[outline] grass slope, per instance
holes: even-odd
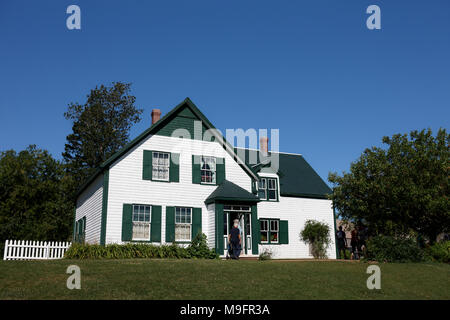
[[[381,290],[368,290],[366,286],[368,264],[333,261],[232,261],[210,260],[153,260],[135,259],[133,260],[94,260],[74,261],[68,260],[46,261],[0,261],[0,299],[450,299],[450,264],[381,264]],[[66,268],[72,264],[78,265],[81,269],[81,290],[67,290],[66,285],[67,277]]]

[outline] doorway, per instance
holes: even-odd
[[[242,247],[241,256],[251,254],[252,246],[251,221],[251,207],[243,205],[224,205],[224,236],[224,254],[225,256],[227,251],[228,245],[228,236],[236,218],[239,222],[239,226],[241,237],[241,245]]]

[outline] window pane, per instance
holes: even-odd
[[[270,241],[273,242],[278,242],[278,232],[271,232],[271,236]]]
[[[149,223],[135,222],[133,224],[133,239],[139,239],[148,240],[150,237],[150,225]]]
[[[271,220],[271,231],[278,231],[278,220]]]
[[[267,228],[268,226],[267,220],[261,220],[260,223],[260,227],[261,231],[266,231],[269,229]]]
[[[266,232],[261,232],[261,242],[267,242],[268,240],[268,233]]]
[[[261,189],[266,189],[266,181],[265,179],[261,179],[258,184],[258,187]]]
[[[191,226],[189,225],[184,224],[180,224],[175,226],[175,240],[178,241],[190,241],[191,239]]]
[[[269,199],[276,200],[276,191],[274,190],[269,190]]]
[[[269,189],[275,189],[275,180],[273,179],[269,179],[268,182]]]
[[[266,191],[264,190],[259,190],[258,193],[259,198],[262,199],[266,199]]]

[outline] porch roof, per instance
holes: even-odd
[[[205,201],[206,205],[207,204],[217,201],[229,201],[252,202],[258,202],[261,200],[257,196],[251,193],[230,181],[224,179],[223,183],[218,186],[210,195]]]

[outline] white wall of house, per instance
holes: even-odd
[[[332,259],[336,258],[334,230],[334,218],[331,200],[323,199],[302,198],[290,197],[280,197],[278,202],[264,201],[258,202],[258,218],[273,218],[283,220],[288,220],[289,244],[281,244],[277,245],[263,244],[259,244],[259,253],[268,248],[273,254],[273,259],[281,258],[285,259],[294,258],[312,258],[309,251],[309,245],[300,240],[299,236],[300,232],[304,227],[306,221],[311,219],[327,223],[330,227],[331,232],[330,236],[332,241],[327,251],[328,258]],[[276,177],[276,175],[267,174],[268,177]],[[280,189],[278,184],[278,191]]]
[[[207,228],[204,233],[208,235],[208,247],[212,249],[213,248],[215,248],[215,236],[216,232],[215,227],[215,205],[214,203],[207,205],[207,209],[208,223]]]
[[[102,208],[103,190],[103,175],[99,175],[81,194],[78,198],[76,206],[76,221],[86,216],[85,242],[90,243],[100,243],[101,223]]]
[[[209,244],[214,238],[214,234],[210,235],[213,222],[214,215],[208,214],[208,209],[203,201],[215,190],[217,186],[200,185],[192,183],[192,155],[207,155],[225,158],[225,165],[226,179],[251,192],[251,178],[222,147],[219,143],[154,135],[148,137],[115,162],[110,168],[106,233],[106,243],[121,243],[123,203],[134,204],[162,205],[161,241],[165,244],[165,226],[166,206],[181,206],[202,208],[202,230],[208,237]],[[180,154],[180,161],[179,170],[180,182],[174,183],[151,181],[142,179],[143,161],[143,150],[171,152]]]

